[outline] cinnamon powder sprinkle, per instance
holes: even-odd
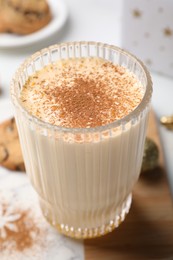
[[[20,216],[12,221],[13,217],[13,216],[10,217],[11,223],[4,227],[5,236],[4,237],[0,236],[0,252],[2,252],[7,249],[14,251],[17,251],[22,252],[26,249],[28,249],[35,245],[40,234],[40,230],[35,223],[30,214],[28,210],[22,211],[23,210],[19,210],[15,212],[13,212],[15,218],[15,214]],[[4,215],[8,209],[8,208],[5,204],[3,207]],[[13,227],[14,225],[15,229],[13,230],[12,226]]]
[[[105,125],[125,116],[135,109],[141,101],[144,93],[143,87],[134,74],[130,72],[125,68],[102,59],[92,57],[94,58],[77,58],[65,60],[61,60],[45,67],[30,77],[24,86],[21,92],[20,98],[23,105],[30,113],[46,122],[56,125],[73,128],[90,128]]]

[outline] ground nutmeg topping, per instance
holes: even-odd
[[[88,128],[102,126],[110,123],[127,115],[137,107],[143,96],[143,88],[141,84],[134,74],[130,72],[125,68],[121,66],[112,64],[112,63],[100,58],[93,57],[91,58],[76,58],[58,61],[45,67],[31,76],[25,84],[21,92],[20,97],[23,106],[33,115],[48,123],[69,128]]]
[[[2,252],[7,249],[9,250],[16,251],[24,252],[24,250],[31,248],[36,242],[40,234],[40,230],[37,226],[35,222],[32,218],[30,214],[29,210],[25,210],[19,209],[11,210],[10,206],[6,204],[2,204],[0,208],[0,241],[0,252]]]

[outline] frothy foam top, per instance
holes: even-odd
[[[127,115],[136,108],[136,106],[140,103],[143,96],[143,87],[135,75],[123,67],[111,63],[100,58],[74,58],[76,59],[61,60],[47,66],[42,69],[29,78],[23,87],[20,96],[21,101],[24,107],[33,115],[50,124],[71,128],[90,128],[105,125],[123,117]]]

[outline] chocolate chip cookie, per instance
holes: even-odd
[[[25,169],[24,163],[19,140],[18,133],[16,125],[14,118],[12,118],[0,124],[0,165],[9,169],[12,170],[24,171]]]
[[[24,35],[32,33],[42,28],[48,24],[50,22],[51,18],[51,12],[48,3],[44,0],[0,0],[0,32],[9,32]]]

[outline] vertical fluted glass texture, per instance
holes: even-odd
[[[139,176],[142,160],[143,150],[146,132],[147,122],[152,92],[152,84],[150,76],[144,65],[134,56],[116,47],[105,44],[93,42],[71,42],[52,46],[33,55],[28,59],[24,63],[16,73],[11,85],[11,95],[15,110],[15,113],[26,169],[32,184],[39,196],[41,208],[48,221],[63,233],[70,236],[81,238],[100,236],[110,231],[119,225],[124,219],[130,207],[131,201],[131,194],[133,187]],[[20,102],[20,92],[28,77],[48,64],[60,59],[76,58],[74,57],[100,57],[119,65],[123,66],[135,74],[142,84],[145,93],[143,99],[137,108],[127,116],[110,124],[103,126],[89,129],[65,128],[48,124],[29,114],[22,106]]]

